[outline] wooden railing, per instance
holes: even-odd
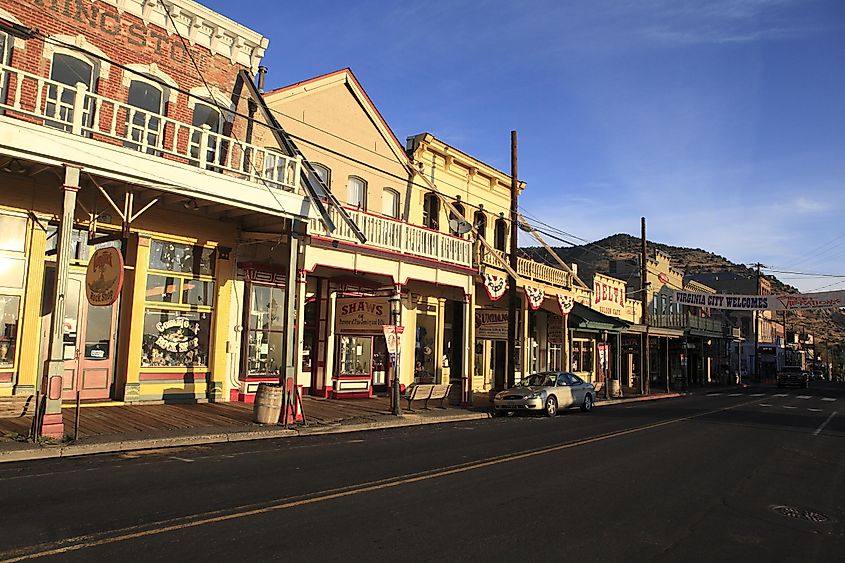
[[[387,217],[383,217],[352,209],[346,209],[351,218],[364,234],[367,240],[365,246],[389,250],[396,253],[427,258],[467,267],[472,267],[472,243],[468,240],[416,226]],[[350,242],[358,241],[351,229],[341,218],[336,208],[328,207],[329,216],[336,225],[335,231],[325,236]],[[310,230],[312,234],[318,235],[326,233],[319,219],[311,219]]]
[[[572,288],[572,274],[568,271],[545,264],[523,257],[517,257],[517,271],[518,275],[524,278],[551,286],[561,288]],[[501,270],[502,268],[501,262],[490,254],[494,254],[507,263],[508,263],[508,257],[503,251],[495,250],[491,251],[487,250],[484,254],[484,264],[497,268]]]
[[[0,65],[0,85],[4,94],[0,100],[0,110],[7,116],[21,118],[76,135],[85,137],[204,169],[229,175],[288,191],[296,191],[300,172],[301,160],[212,131],[207,124],[200,127],[130,105],[89,91],[86,85],[80,82],[72,86],[4,65]]]
[[[675,313],[671,314],[649,315],[649,324],[656,327],[667,328],[694,329],[722,334],[724,331],[723,323],[717,320],[705,317],[701,317],[687,313]]]

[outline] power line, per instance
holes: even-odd
[[[845,275],[828,274],[812,273],[801,272],[782,270],[778,270],[771,268],[763,268],[771,272],[779,273],[796,275],[801,276],[821,278],[845,278]]]

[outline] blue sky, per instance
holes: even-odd
[[[510,129],[519,132],[520,178],[529,184],[519,204],[527,214],[582,239],[595,240],[620,231],[638,236],[640,216],[646,216],[650,240],[711,250],[736,262],[760,262],[780,270],[845,274],[845,3],[840,0],[724,0],[447,1],[429,3],[244,0],[201,0],[204,4],[269,37],[271,43],[264,61],[269,68],[268,89],[350,66],[400,140],[424,130],[502,170],[509,170]],[[840,280],[777,275],[806,292]],[[844,281],[827,289],[845,289]]]

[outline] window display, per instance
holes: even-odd
[[[247,374],[251,376],[276,375],[283,366],[284,314],[284,288],[251,284],[250,289],[250,307],[246,343],[247,349],[246,354]]]
[[[370,375],[370,368],[372,357],[372,337],[368,336],[340,336],[340,362],[339,371],[341,375]]]
[[[16,296],[0,295],[0,368],[10,368],[14,366],[15,359],[20,306],[20,297]]]
[[[142,360],[142,367],[204,367],[208,365],[208,349],[211,324],[211,314],[203,312],[154,310],[146,309],[144,319],[144,328]]]

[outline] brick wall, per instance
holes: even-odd
[[[193,88],[202,87],[202,95],[206,94],[204,85],[179,36],[155,25],[145,25],[142,19],[127,12],[119,13],[114,6],[101,2],[86,0],[0,0],[0,7],[14,16],[23,24],[49,36],[62,35],[74,37],[81,35],[92,45],[104,53],[108,59],[122,65],[146,65],[151,63],[174,80],[179,89],[189,91]],[[227,98],[231,98],[238,71],[244,67],[222,55],[214,54],[205,47],[187,42],[187,46],[207,83],[219,89]],[[13,48],[11,66],[49,78],[51,61],[44,57],[45,48],[50,49],[54,45],[38,37],[26,41],[24,49]],[[128,93],[128,81],[123,77],[135,75],[111,64],[107,74],[102,71],[94,86],[96,93],[115,100],[126,101]],[[171,96],[165,108],[166,116],[190,124],[193,116],[186,95],[179,93]],[[234,118],[233,135],[243,140],[246,127],[243,119]],[[246,101],[241,97],[235,109],[238,113],[246,114]],[[105,114],[97,117],[107,121],[111,115]]]

